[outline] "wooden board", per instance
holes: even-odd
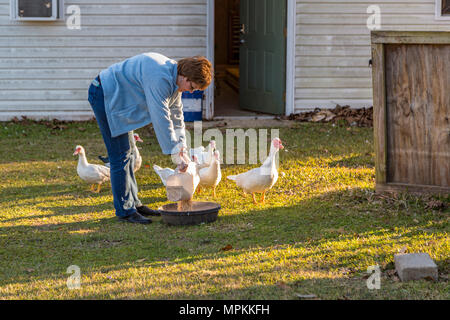
[[[396,44],[387,44],[385,48],[386,80],[387,162],[387,182],[404,183],[423,185],[450,186],[450,53],[450,45]]]

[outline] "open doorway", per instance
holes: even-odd
[[[214,117],[254,116],[262,113],[246,110],[241,108],[239,102],[239,63],[240,31],[241,27],[240,20],[240,0],[223,0],[215,2],[214,12],[215,16],[214,26],[215,24],[214,36],[215,42],[214,46],[215,78],[214,105]]]
[[[223,0],[219,1],[209,0],[214,2],[214,61],[215,71],[214,108],[213,112],[214,118],[229,117],[248,117],[257,116],[261,117],[278,115],[286,113],[286,30],[286,0]]]

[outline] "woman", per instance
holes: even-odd
[[[144,53],[115,64],[104,70],[93,80],[89,90],[89,100],[100,128],[110,161],[111,182],[115,211],[120,221],[148,224],[152,222],[147,216],[160,214],[156,211],[150,209],[142,204],[138,197],[138,190],[136,180],[132,169],[134,166],[128,136],[128,132],[145,126],[152,123],[163,154],[177,155],[181,147],[186,147],[185,136],[185,129],[182,106],[181,93],[185,91],[204,90],[209,86],[213,75],[212,65],[206,58],[198,56],[182,59],[177,62],[157,53]]]

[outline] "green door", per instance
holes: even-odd
[[[285,64],[286,50],[286,0],[240,0],[240,7],[241,38],[240,55],[240,86],[239,91],[241,108],[256,111],[274,114],[285,114],[285,74],[286,68]]]

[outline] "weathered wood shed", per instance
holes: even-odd
[[[450,93],[449,89],[450,82],[450,32],[372,32],[373,73],[373,87],[376,164],[376,190],[381,191],[402,191],[443,193],[450,194]]]

